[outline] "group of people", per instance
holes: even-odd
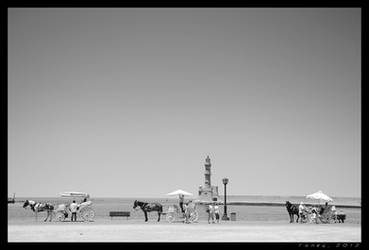
[[[183,214],[185,219],[184,223],[189,223],[189,219],[191,215],[191,214],[195,209],[195,204],[190,199],[186,204],[184,201],[184,195],[180,194],[179,197],[179,204],[181,211]],[[212,203],[211,203],[207,206],[206,211],[208,214],[208,223],[215,223],[215,222],[219,223],[220,218],[220,214],[219,207],[216,201],[216,198],[214,198]]]
[[[310,215],[310,222],[317,223],[318,223],[318,219],[321,218],[322,215],[327,208],[328,210],[328,204],[326,201],[325,206],[322,206],[319,208],[315,206],[314,206],[310,209],[309,209],[305,206],[303,202],[300,202],[300,204],[298,208],[299,209],[300,223],[301,223],[307,220],[307,214],[310,210],[311,217]],[[338,214],[343,213],[340,209],[339,213],[334,205],[331,208],[332,214],[335,221],[338,216]]]
[[[219,207],[215,200],[213,203],[209,204],[207,209],[206,211],[208,214],[208,223],[215,223],[215,222],[219,223],[220,215]]]
[[[190,199],[188,203],[184,203],[184,195],[180,194],[179,197],[179,206],[185,218],[185,222],[189,224],[189,219],[191,215],[191,213],[195,208],[195,204]],[[215,197],[212,202],[207,206],[206,211],[208,215],[208,223],[215,223],[215,222],[219,223],[220,216],[219,213],[219,207],[216,201]]]
[[[179,197],[179,205],[182,213],[185,219],[184,222],[186,223],[190,223],[189,218],[190,220],[191,214],[194,210],[195,212],[195,203],[192,202],[192,200],[189,200],[186,204],[184,201],[184,195],[180,194]]]

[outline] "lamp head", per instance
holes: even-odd
[[[222,180],[224,185],[228,184],[228,180],[229,182],[228,178],[223,178]]]

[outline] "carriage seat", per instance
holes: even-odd
[[[127,221],[129,216],[130,218],[130,212],[128,211],[111,211],[110,210],[109,215],[111,218],[112,219],[114,217],[127,217]]]

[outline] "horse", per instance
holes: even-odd
[[[159,203],[148,203],[140,201],[135,200],[134,204],[133,209],[136,209],[136,207],[140,207],[144,213],[145,217],[145,222],[147,222],[148,221],[147,212],[157,211],[158,213],[158,223],[160,220],[160,216],[163,211],[163,208],[161,204]]]
[[[37,217],[37,213],[40,212],[46,211],[47,212],[47,216],[44,221],[45,221],[45,223],[50,216],[50,221],[49,219],[50,223],[52,219],[52,214],[54,210],[54,205],[53,205],[49,203],[44,203],[36,202],[32,200],[26,200],[23,205],[23,208],[27,208],[29,205],[33,212],[35,212]]]
[[[285,205],[289,214],[290,218],[290,223],[293,223],[294,219],[294,215],[298,215],[297,216],[296,224],[298,222],[299,216],[299,210],[297,205],[295,204],[293,204],[288,201],[287,200]]]

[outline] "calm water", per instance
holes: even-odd
[[[255,206],[239,206],[227,205],[228,216],[232,212],[236,213],[237,220],[252,221],[264,221],[288,223],[289,219],[288,214],[285,207]],[[95,221],[111,220],[109,216],[109,211],[130,211],[131,213],[129,220],[144,220],[143,212],[139,210],[137,211],[133,210],[133,206],[134,198],[90,198],[93,203],[93,208],[95,212]],[[268,202],[273,202],[283,203],[287,200],[296,203],[303,201],[307,203],[313,203],[315,201],[307,200],[303,197],[293,196],[288,197],[286,196],[229,196],[226,201]],[[29,209],[22,209],[22,202],[17,202],[14,204],[8,204],[8,224],[19,223],[31,223],[35,221],[34,213]],[[345,223],[350,223],[361,224],[361,209],[353,208],[346,208],[342,210],[348,215]],[[54,204],[69,203],[73,200],[66,198],[35,198],[29,197],[27,198],[17,198],[16,201],[21,201],[26,199],[29,199],[41,202],[50,202]],[[361,198],[332,197],[335,201],[331,204],[340,205],[361,205]],[[165,212],[170,204],[178,204],[178,200],[173,198],[159,198],[155,199],[151,198],[141,198],[140,200],[150,202],[160,202],[164,207]],[[207,220],[207,216],[204,206],[198,205],[199,220]],[[150,220],[157,220],[157,215],[156,211],[148,214]],[[46,213],[41,213],[40,218],[46,217]],[[221,210],[221,216],[223,213],[223,206],[220,206]],[[76,202],[81,202],[77,197]],[[122,223],[126,220],[123,218]]]

